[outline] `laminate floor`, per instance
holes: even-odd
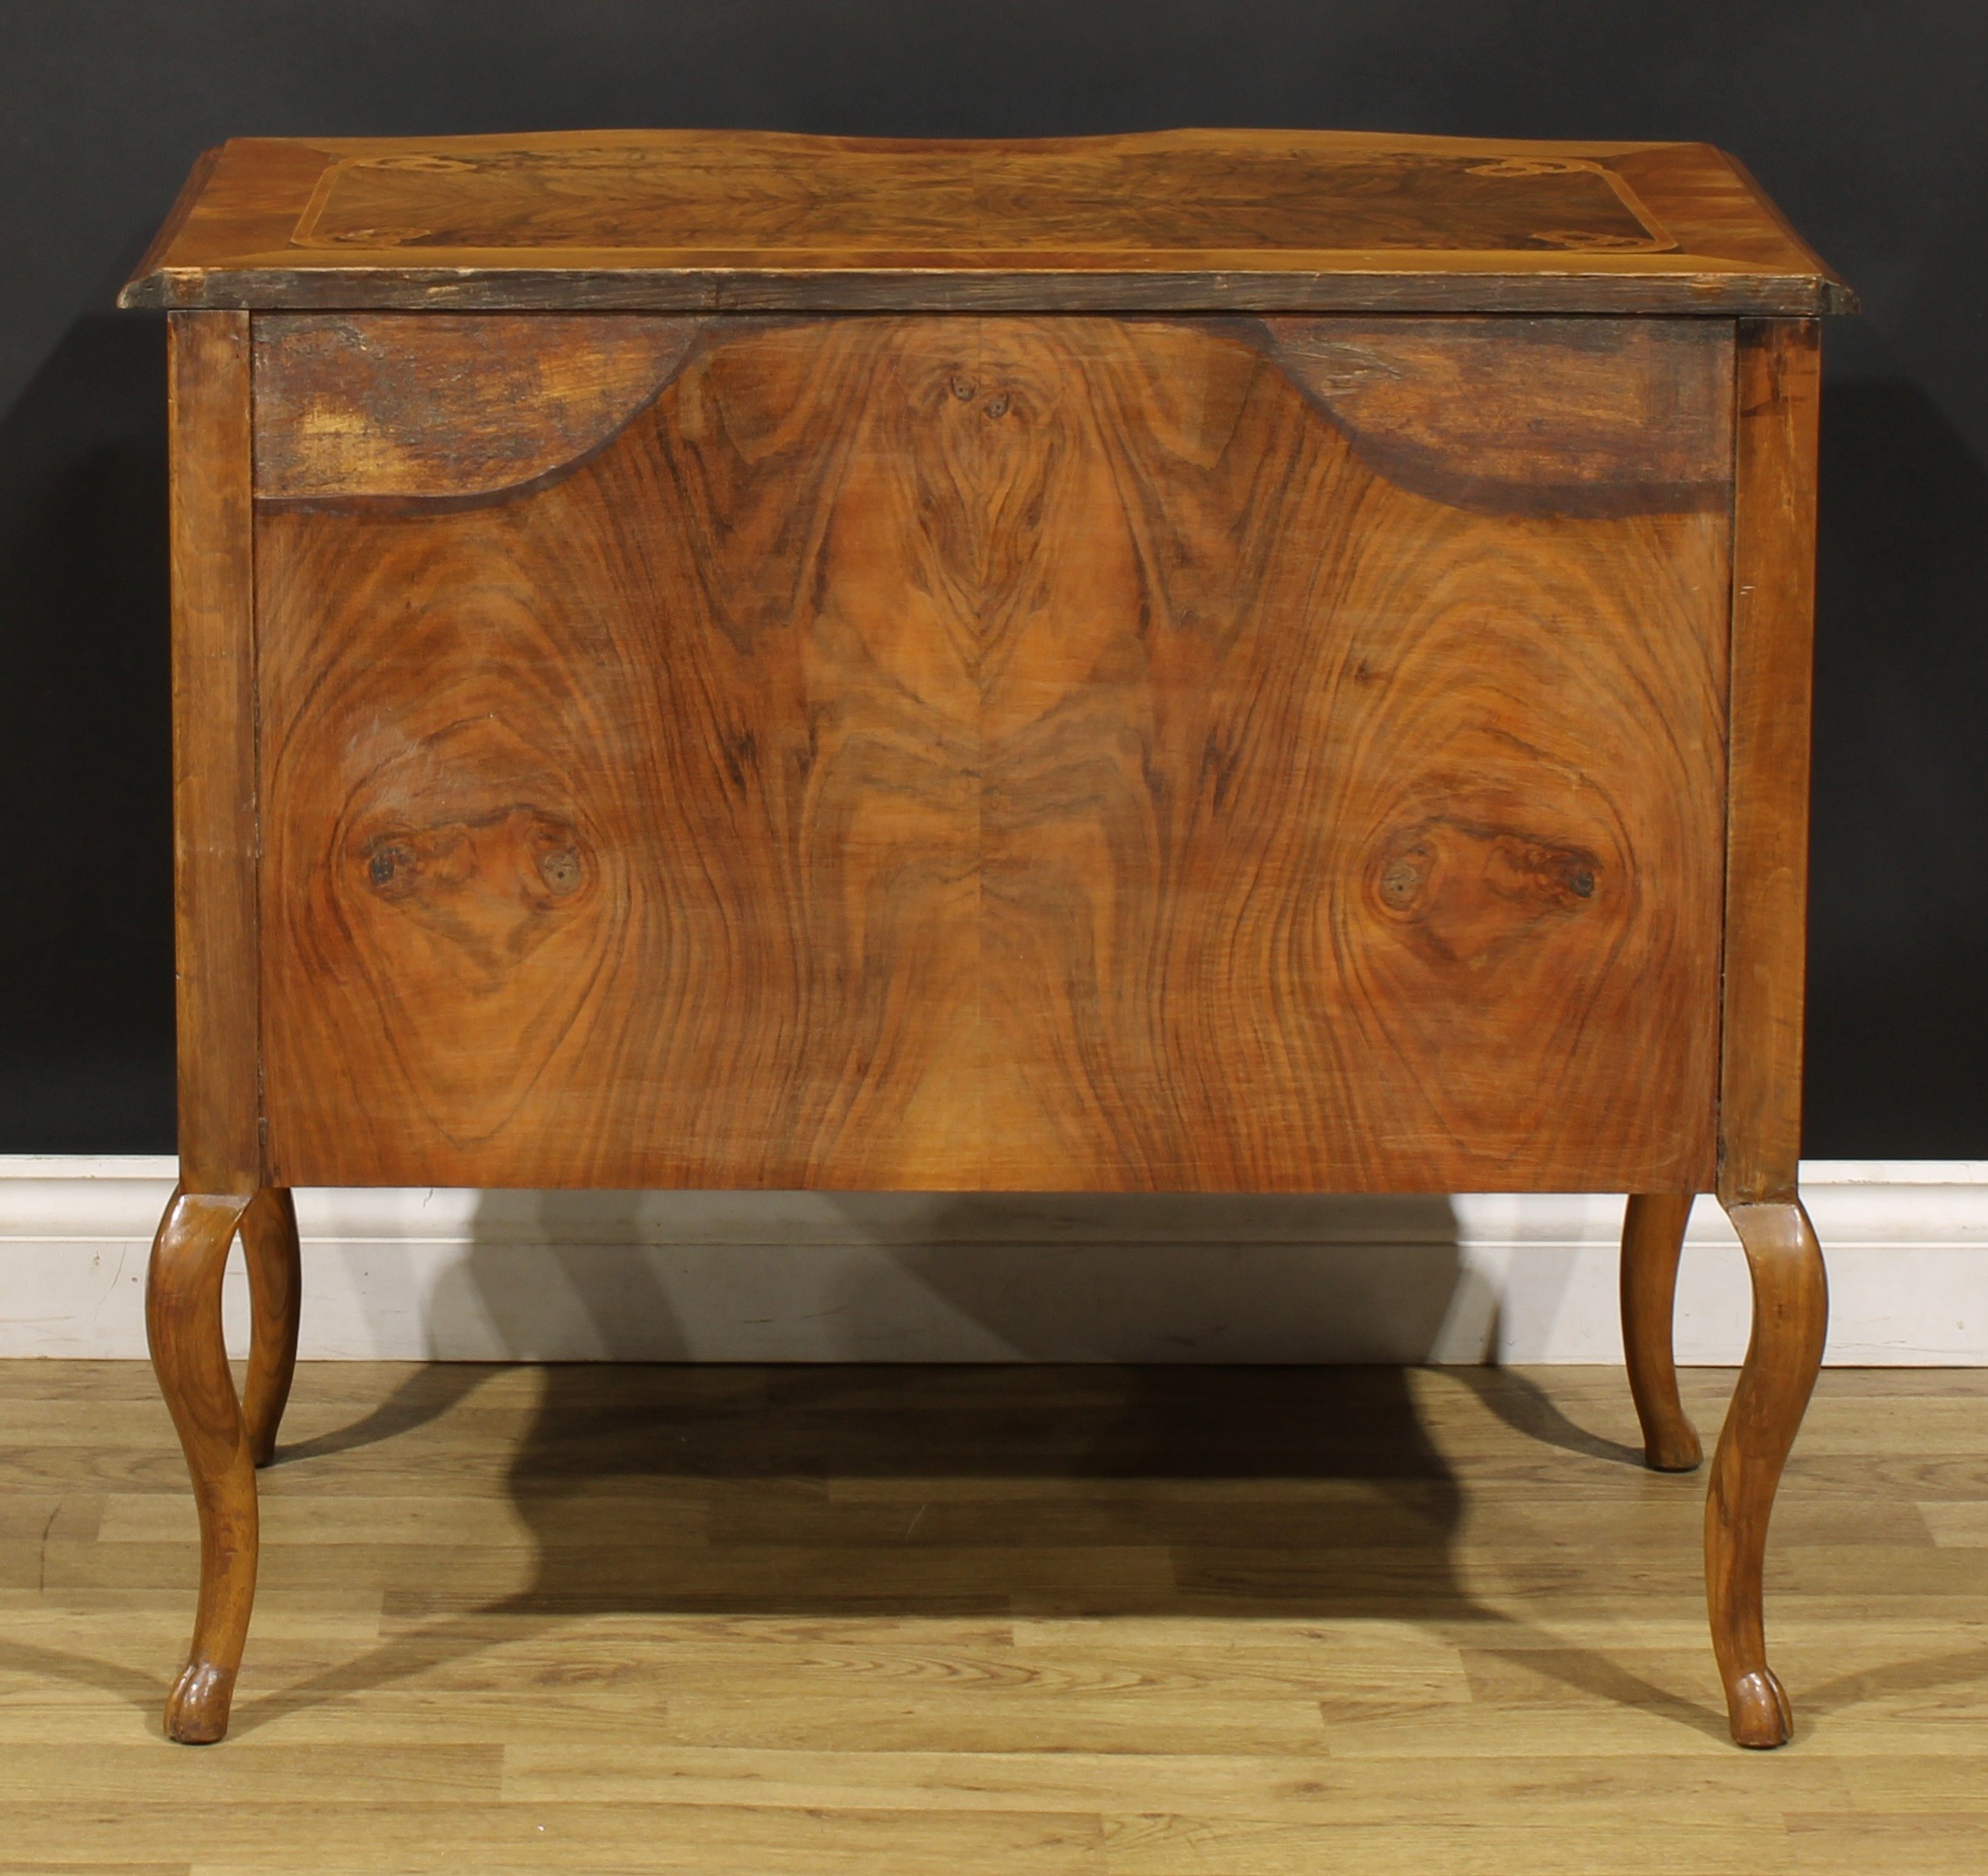
[[[201,1751],[166,1745],[158,1713],[191,1618],[196,1527],[171,1428],[141,1364],[0,1363],[0,1872],[649,1871],[1264,1876],[1302,1871],[1869,1872],[1988,1869],[1988,1373],[1828,1372],[1783,1489],[1770,1559],[1770,1634],[1798,1711],[1797,1742],[1770,1755],[1727,1744],[1700,1599],[1701,1481],[1644,1473],[1619,1370],[304,1366],[266,1493],[263,1583],[230,1741]],[[1710,1444],[1731,1376],[1697,1371],[1685,1390]]]

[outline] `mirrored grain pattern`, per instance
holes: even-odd
[[[344,513],[265,507],[258,523],[268,1131],[284,1182],[1201,1190],[1697,1189],[1711,1181],[1720,895],[1731,330],[1718,322],[1535,322],[1501,365],[1472,320],[1336,329],[1336,322],[880,318],[736,322],[709,333],[612,443],[517,499],[373,511],[349,463]],[[1511,420],[1436,437],[1429,414],[1463,385]],[[1517,453],[1498,437],[1525,424],[1567,445]],[[488,350],[535,322],[488,320]]]

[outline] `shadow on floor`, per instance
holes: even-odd
[[[1081,1365],[1037,1360],[1002,1365],[588,1363],[544,1366],[540,1400],[509,1461],[506,1488],[536,1551],[529,1584],[500,1598],[415,1581],[388,1591],[389,1641],[365,1657],[242,1706],[237,1730],[248,1731],[326,1700],[418,1675],[537,1628],[601,1613],[855,1617],[1213,1616],[1317,1621],[1380,1617],[1443,1628],[1482,1624],[1487,1647],[1526,1641],[1530,1628],[1476,1601],[1456,1567],[1466,1492],[1423,1426],[1408,1371],[1398,1366]],[[955,1310],[970,1310],[1023,1352],[1039,1318],[958,1241],[973,1233],[957,1217],[899,1252]],[[283,1451],[284,1465],[408,1436],[470,1398],[493,1369],[449,1363],[414,1371],[394,1395],[351,1426]],[[1447,1371],[1494,1415],[1543,1445],[1627,1470],[1641,1454],[1577,1426],[1522,1375],[1462,1368]],[[591,1308],[643,1314],[677,1337],[664,1262],[622,1257],[610,1282],[591,1288],[584,1261],[562,1257],[561,1273]],[[1722,1717],[1652,1687],[1601,1657],[1557,1644],[1543,1671],[1720,1733]],[[453,1279],[482,1294],[484,1317],[500,1325],[518,1313],[515,1244],[477,1245]],[[1443,1273],[1417,1307],[1432,1334],[1465,1277],[1453,1230]],[[628,1195],[625,1241],[639,1241],[638,1195]],[[602,1320],[603,1346],[625,1346],[626,1326]],[[1329,1317],[1331,1296],[1302,1306]]]

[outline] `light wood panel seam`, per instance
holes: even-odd
[[[250,815],[252,851],[252,916],[257,935],[256,986],[256,1126],[260,1164],[266,1174],[270,1164],[267,1095],[267,986],[264,976],[267,948],[261,941],[264,864],[262,829],[262,760],[261,612],[259,587],[256,575],[260,530],[255,524],[257,437],[260,427],[257,420],[256,326],[267,315],[252,313],[245,336],[249,376],[250,417],[246,471],[248,493],[249,656],[251,689]]]
[[[1739,527],[1739,486],[1742,468],[1745,349],[1741,321],[1732,321],[1731,397],[1732,460],[1726,497],[1729,555],[1724,699],[1724,804],[1720,821],[1718,1004],[1714,1116],[1714,1191],[1724,1190],[1726,1168],[1726,1061],[1733,903],[1731,887],[1732,847],[1732,793],[1735,784],[1732,743],[1739,656],[1739,597],[1743,564]]]

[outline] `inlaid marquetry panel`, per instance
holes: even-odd
[[[1043,141],[1008,146],[995,158],[984,143],[906,145],[886,141],[759,135],[666,137],[590,136],[583,151],[568,139],[493,139],[443,150],[377,149],[335,158],[319,180],[291,238],[297,248],[668,249],[693,253],[955,252],[965,240],[985,252],[1106,249],[1187,254],[1253,248],[1653,251],[1674,246],[1622,180],[1595,158],[1451,146],[1327,143],[1301,132],[1224,141],[1187,135]],[[1320,187],[1323,153],[1331,187]]]
[[[542,403],[508,414],[573,448],[507,489],[367,477],[364,395],[310,503],[265,500],[257,525],[267,1112],[274,1175],[283,1182],[1255,1189],[1694,1189],[1712,1178],[1718,1005],[1732,328],[1718,321],[1497,321],[1457,319],[734,318],[695,332],[627,316],[586,381],[648,358],[654,389],[609,438]],[[538,341],[532,319],[493,317],[434,343],[486,349],[493,374]],[[487,465],[486,412],[465,407],[462,461]],[[258,321],[258,401],[286,322]]]

